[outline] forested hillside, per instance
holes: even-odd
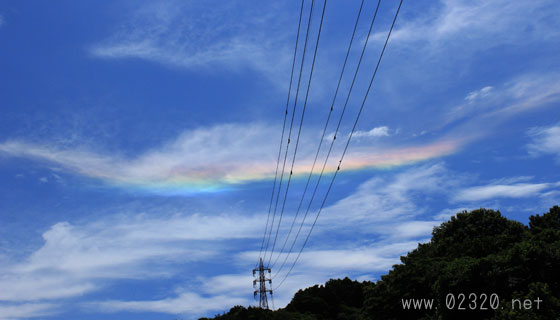
[[[359,282],[348,279],[328,281],[325,285],[311,287],[297,292],[291,302],[283,309],[272,311],[236,306],[227,313],[212,318],[216,320],[256,319],[450,319],[547,319],[560,319],[560,208],[556,205],[545,214],[530,216],[527,226],[504,217],[497,211],[482,209],[459,213],[433,230],[431,241],[421,245],[401,258],[401,264],[396,265],[377,282]],[[431,309],[423,304],[421,308],[402,306],[411,299],[434,299]]]

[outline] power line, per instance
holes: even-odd
[[[289,84],[288,97],[286,103],[286,108],[284,116],[283,126],[281,138],[281,143],[279,149],[274,181],[269,207],[266,225],[263,237],[259,254],[260,259],[263,250],[269,223],[272,205],[274,197],[277,178],[282,149],[285,130],[290,98],[294,72],[298,46],[300,33],[301,24],[302,16],[304,5],[305,0],[302,0],[301,5],[298,24],[295,46],[292,65]]]
[[[357,116],[341,157],[339,161],[339,164],[332,178],[328,189],[323,200],[320,208],[312,225],[304,243],[292,265],[290,269],[285,276],[281,282],[274,290],[276,290],[283,284],[285,280],[293,269],[299,258],[309,238],[318,219],[323,208],[329,193],[331,189],[341,165],[345,155],[353,134],[355,130],[366,101],[370,91],[381,62],[383,56],[389,40],[391,34],[395,24],[403,2],[403,0],[400,0],[397,10],[380,55],[371,79]]]
[[[289,256],[293,251],[293,249],[296,243],[307,217],[314,199],[324,172],[327,163],[329,158],[344,115],[347,108],[348,102],[354,86],[356,78],[360,68],[374,23],[377,15],[381,0],[379,0],[377,5],[371,21],[366,39],[363,46],[353,77],[342,111],[335,132],[333,139],[331,143],[325,159],[319,176],[317,181],[308,206],[303,219],[301,223],[294,239],[291,246],[280,267],[276,272],[276,274],[272,277],[274,278],[278,275],[286,263]]]
[[[352,34],[347,51],[343,65],[339,78],[328,116],[324,128],[319,145],[313,162],[312,167],[310,172],[300,201],[295,215],[290,228],[280,251],[271,267],[272,269],[276,264],[282,253],[283,253],[298,216],[304,199],[316,164],[326,132],[334,107],[334,106],[342,79],[347,63],[347,62],[355,35],[365,0],[362,0],[357,16],[356,20]]]
[[[264,259],[267,253],[270,242],[271,237],[277,210],[280,193],[284,175],[286,162],[288,153],[293,125],[299,92],[302,74],[304,65],[310,27],[312,19],[312,15],[314,6],[314,0],[312,0],[311,5],[308,21],[308,23],[304,45],[301,64],[299,74],[292,114],[287,144],[286,145],[286,150],[283,162],[282,172],[280,177],[280,181],[274,209],[272,222],[263,256]]]
[[[302,111],[297,138],[291,165],[289,177],[283,202],[279,221],[274,240],[272,249],[270,253],[270,257],[268,262],[268,266],[273,255],[278,235],[287,198],[291,180],[293,174],[293,170],[297,153],[301,132],[304,119],[311,83],[318,50],[320,37],[321,34],[325,11],[327,3],[327,0],[324,0],[324,3],[318,32],[315,47],[309,78],[308,80],[306,94]]]

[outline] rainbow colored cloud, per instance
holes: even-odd
[[[12,157],[22,157],[35,159],[69,172],[102,181],[109,186],[165,195],[183,195],[231,190],[252,183],[274,179],[276,164],[274,145],[262,141],[262,133],[254,129],[252,134],[245,129],[245,138],[240,142],[234,143],[228,140],[231,131],[240,130],[236,127],[223,126],[209,129],[214,137],[217,133],[222,138],[215,138],[208,143],[201,144],[200,136],[210,136],[208,131],[193,131],[183,135],[174,142],[155,150],[148,151],[133,159],[107,154],[96,153],[82,149],[62,149],[30,143],[13,141],[0,144],[0,153]],[[376,168],[384,169],[411,164],[448,155],[456,151],[461,144],[459,140],[448,139],[418,146],[390,147],[375,147],[362,144],[351,148],[340,168],[344,171],[352,171]],[[313,154],[298,154],[293,173],[296,179],[308,176],[312,165]],[[340,154],[335,153],[330,158],[325,170],[327,174],[336,171]],[[322,163],[320,159],[313,173],[319,173]],[[310,143],[305,147],[309,150],[313,149]],[[287,169],[289,173],[290,159]]]

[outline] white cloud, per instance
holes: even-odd
[[[552,72],[545,72],[541,73],[532,73],[522,75],[504,84],[503,89],[503,95],[506,99],[506,107],[498,110],[494,115],[502,116],[521,112],[545,105],[552,102],[558,101],[560,92],[560,73]]]
[[[123,216],[96,221],[81,225],[75,225],[65,222],[57,223],[43,234],[44,245],[24,260],[2,266],[0,280],[0,301],[29,301],[49,299],[57,299],[73,297],[101,289],[105,280],[116,279],[144,279],[154,277],[167,277],[175,271],[169,266],[176,262],[189,263],[208,259],[227,249],[234,239],[257,238],[261,236],[261,220],[256,217],[247,217],[230,215],[206,216],[195,214],[190,216],[182,215],[152,217],[141,215],[135,217]],[[217,229],[215,225],[228,226]]]
[[[244,267],[254,263],[257,252],[228,249],[228,243],[239,238],[260,238],[262,225],[260,217],[180,215],[160,217],[141,215],[134,218],[125,215],[82,224],[57,223],[44,233],[45,244],[24,261],[2,269],[0,287],[9,289],[0,293],[0,301],[30,301],[68,298],[102,289],[107,281],[128,278],[145,279],[151,277],[166,277],[174,273],[173,263],[190,256],[189,264],[210,259],[217,253],[232,250],[230,261]],[[386,271],[405,254],[429,238],[432,229],[451,214],[462,210],[428,213],[424,199],[440,195],[444,199],[466,179],[450,172],[441,164],[411,168],[398,173],[371,179],[364,183],[353,193],[325,209],[313,237],[320,238],[339,232],[347,232],[349,226],[356,233],[367,233],[374,242],[342,242],[326,248],[319,243],[312,242],[302,255],[296,269],[280,289],[275,292],[276,307],[286,306],[296,290],[334,278],[349,276],[371,279],[373,274]],[[86,302],[84,307],[109,313],[122,311],[198,315],[214,311],[224,311],[236,304],[250,305],[251,273],[211,275],[201,276],[182,287],[179,283],[173,293],[162,298],[129,301],[117,300]],[[531,184],[519,181],[528,181],[529,176],[494,180],[494,186],[501,186],[508,182],[514,187]],[[475,189],[484,195],[488,189],[476,187],[462,190],[471,198]],[[519,193],[538,192],[539,183]],[[277,286],[283,277],[282,272],[273,280],[273,287]],[[215,230],[215,225],[228,225],[219,234]],[[165,263],[161,269],[157,267],[159,261]],[[295,259],[293,254],[287,263]],[[210,240],[213,244],[205,247]]]
[[[442,43],[473,43],[477,46],[497,45],[501,43],[511,43],[522,37],[526,41],[530,39],[548,39],[556,37],[560,34],[553,24],[546,23],[549,21],[558,21],[558,11],[548,7],[555,6],[555,1],[532,1],[528,0],[514,1],[501,0],[493,1],[443,0],[429,10],[423,9],[427,14],[417,15],[411,20],[401,20],[399,25],[391,36],[391,41],[398,43],[423,41],[436,48]],[[374,39],[382,39],[383,32],[374,34]]]
[[[451,125],[450,134],[464,137],[479,137],[484,134],[489,134],[491,130],[506,120],[516,115],[538,108],[548,106],[560,98],[560,74],[552,72],[553,73],[526,74],[519,76],[496,87],[485,87],[479,90],[471,92],[465,97],[465,102],[453,108],[444,114],[441,126]]]
[[[202,278],[201,281],[202,285],[200,291],[206,294],[217,294],[234,293],[240,296],[246,295],[246,294],[252,287],[251,285],[254,278],[250,272],[245,273],[247,274],[227,274],[219,275],[206,279]],[[258,253],[253,252],[246,255],[245,265],[253,263]]]
[[[528,150],[531,155],[536,156],[543,154],[552,154],[557,156],[558,161],[560,161],[560,126],[551,126],[549,127],[539,127],[533,128],[529,131],[529,135],[533,140],[533,142],[527,146]]]
[[[502,184],[496,184],[472,187],[461,190],[454,196],[454,200],[459,201],[474,201],[487,200],[497,198],[519,198],[537,196],[543,191],[557,185],[553,183],[519,183],[510,185]]]
[[[371,273],[388,270],[394,264],[399,263],[399,257],[416,247],[417,241],[407,241],[390,243],[377,243],[370,247],[360,247],[343,249],[323,250],[310,249],[300,259],[298,266],[280,289],[275,290],[274,296],[276,307],[284,307],[292,297],[294,292],[312,285],[324,282],[331,278],[340,278],[353,274],[360,274],[364,277],[371,278]],[[252,289],[252,274],[227,274],[206,278],[202,277],[198,279],[201,284],[194,294],[193,289],[179,288],[175,297],[158,300],[130,301],[105,301],[89,303],[90,307],[100,308],[103,312],[132,311],[146,311],[196,315],[215,310],[226,310],[231,307],[238,304],[247,306],[253,304],[253,300],[247,298],[248,294]],[[240,256],[245,265],[254,263],[255,252],[242,252]],[[289,265],[278,274],[274,269],[272,287],[276,288],[280,283]],[[289,263],[296,257],[292,255]]]
[[[443,193],[448,186],[447,171],[442,164],[411,168],[387,179],[373,178],[360,185],[356,192],[338,201],[334,204],[324,209],[322,215],[322,223],[329,225],[336,221],[337,225],[346,224],[368,229],[373,228],[378,231],[384,229],[391,230],[395,237],[417,234],[411,231],[403,233],[397,231],[387,224],[398,223],[404,223],[398,219],[411,218],[422,213],[424,209],[414,201],[415,194]],[[408,224],[411,220],[406,220]]]
[[[472,178],[447,170],[441,163],[437,165],[414,167],[396,174],[382,175],[362,183],[356,191],[324,209],[312,236],[316,240],[309,243],[302,255],[292,276],[297,279],[304,279],[310,276],[306,270],[311,270],[325,280],[334,275],[358,275],[367,276],[371,272],[387,270],[394,264],[399,263],[399,256],[403,255],[416,247],[418,243],[428,241],[434,227],[458,212],[474,209],[470,207],[458,207],[437,212],[428,212],[428,201],[473,201],[490,199],[495,197],[546,196],[544,192],[560,183],[531,184],[524,182],[532,178],[524,176],[494,180],[494,185],[461,189],[458,195],[453,192],[461,186],[470,183]],[[357,241],[340,241],[336,244],[325,244],[325,238],[336,237],[340,233]],[[299,288],[297,281],[288,278],[287,284],[292,292]],[[314,217],[306,221],[302,238],[305,238]],[[289,267],[297,255],[297,251],[287,259]],[[283,273],[272,282],[276,285],[282,279]],[[372,239],[373,243],[362,245],[364,239]],[[283,253],[278,261],[283,261],[287,253]],[[249,256],[253,258],[254,254],[247,254],[247,261]]]
[[[364,131],[358,130],[353,133],[352,137],[355,142],[359,142],[359,138],[374,138],[385,137],[390,136],[390,129],[386,126],[377,127],[370,129],[372,130]],[[324,140],[325,142],[329,143],[334,139],[335,131],[325,135]],[[346,133],[346,138],[349,138],[350,132]],[[343,135],[340,132],[337,138]]]
[[[257,124],[247,125],[223,125],[186,131],[173,141],[164,144],[160,147],[146,152],[134,158],[129,158],[119,155],[118,152],[98,153],[85,149],[62,149],[57,146],[41,145],[18,141],[9,141],[0,144],[0,151],[13,156],[34,158],[46,161],[82,175],[98,178],[115,185],[130,185],[140,187],[145,186],[149,191],[164,192],[168,189],[181,193],[182,188],[186,192],[190,191],[208,190],[228,184],[234,184],[248,180],[265,178],[272,173],[274,161],[274,146],[267,142],[267,137],[275,135],[276,131],[272,128]]]
[[[534,179],[534,176],[514,176],[512,177],[504,177],[496,179],[491,180],[489,184],[495,185],[500,184],[504,184],[508,185],[525,182],[529,182]]]
[[[430,234],[435,226],[439,224],[444,219],[437,219],[432,221],[416,221],[404,222],[397,225],[390,232],[395,234],[402,238],[412,238],[425,237]]]
[[[373,178],[360,185],[356,191],[324,209],[312,236],[316,239],[330,238],[335,234],[341,233],[348,237],[359,235],[356,242],[352,241],[329,245],[329,249],[325,249],[320,243],[309,243],[299,261],[294,276],[308,274],[305,269],[323,276],[323,282],[333,275],[356,274],[363,275],[390,269],[393,264],[398,263],[400,256],[415,248],[418,242],[428,239],[434,226],[440,223],[441,219],[419,217],[425,213],[426,207],[421,203],[423,198],[445,193],[448,187],[447,171],[441,163],[436,165],[416,167],[384,178]],[[306,222],[295,248],[300,246],[307,235],[315,214],[313,210]],[[297,255],[297,251],[286,259],[288,268]],[[363,244],[363,239],[375,239],[374,244]],[[287,253],[280,254],[278,267],[286,257]],[[245,253],[245,260],[250,261],[249,257],[254,257],[254,253]],[[302,288],[295,283],[291,283],[293,291]],[[281,277],[275,280],[277,284]]]
[[[284,66],[289,64],[290,51],[282,43],[286,29],[280,27],[283,21],[277,10],[271,10],[270,6],[266,8],[259,6],[219,2],[202,4],[195,2],[166,1],[146,4],[133,12],[112,36],[91,47],[90,51],[94,56],[102,58],[138,58],[163,64],[168,66],[189,69],[206,69],[211,68],[222,71],[224,67],[232,69],[250,68],[263,73],[271,79],[283,83],[286,74]]]
[[[47,303],[25,303],[23,304],[13,304],[9,305],[5,304],[0,304],[0,320],[6,320],[26,318],[32,318],[48,316],[54,314],[53,310],[56,308],[56,305]]]
[[[332,278],[357,277],[372,279],[376,273],[384,273],[400,261],[400,257],[416,247],[419,242],[415,240],[378,241],[367,245],[344,244],[332,249],[327,249],[310,246],[306,247],[297,264],[283,284],[275,292],[276,307],[283,307],[290,301],[295,291],[317,284],[322,284]],[[207,288],[212,287],[215,294],[220,292],[225,293],[231,290],[238,291],[240,296],[244,295],[252,288],[248,286],[253,278],[242,275],[225,275],[206,280],[209,284],[202,289],[203,292],[209,292]],[[277,289],[296,257],[296,253],[289,256],[285,265],[280,271],[279,267],[287,254],[282,254],[278,264],[272,268],[272,287]],[[246,265],[254,262],[255,252],[244,252],[239,255],[241,260]],[[219,289],[223,280],[226,289]],[[423,234],[419,241],[427,241]],[[314,234],[314,237],[321,237],[321,235]]]
[[[415,132],[426,130],[432,134],[445,134],[471,142],[475,139],[494,133],[494,129],[515,115],[546,106],[553,107],[551,101],[558,101],[560,94],[560,77],[555,68],[543,59],[531,60],[529,56],[524,60],[534,62],[531,73],[523,74],[515,68],[496,73],[492,84],[478,81],[487,64],[500,68],[500,59],[517,59],[520,55],[511,55],[512,52],[525,52],[527,48],[543,48],[543,57],[547,55],[545,47],[560,40],[560,4],[553,0],[537,1],[525,0],[515,1],[499,0],[495,1],[443,0],[428,3],[422,2],[409,3],[409,11],[422,13],[408,15],[403,11],[391,37],[391,54],[382,62],[390,64],[393,72],[380,80],[385,87],[385,95],[392,95],[393,118],[399,118],[399,113],[406,112],[408,117],[390,125],[403,127]],[[466,87],[470,89],[458,94],[456,105],[451,105],[445,101],[452,94]],[[402,93],[411,85],[422,89],[417,92],[411,92],[411,97],[403,97]],[[385,41],[386,31],[373,35],[375,40]],[[439,97],[421,102],[427,92]],[[404,84],[398,89],[392,89],[396,83]],[[469,123],[456,123],[463,120]],[[404,103],[409,107],[400,107]],[[421,118],[425,121],[413,121]]]
[[[88,303],[86,307],[107,312],[129,311],[136,312],[146,311],[195,316],[201,316],[211,311],[218,312],[223,312],[236,305],[242,305],[246,306],[255,304],[251,294],[253,289],[252,284],[253,278],[251,274],[229,274],[199,280],[204,283],[196,292],[187,290],[178,290],[175,297],[156,300],[128,301],[111,300]],[[296,291],[319,283],[323,283],[331,277],[340,278],[344,275],[326,274],[322,271],[314,272],[310,270],[303,272],[299,271],[290,276],[280,289],[274,291],[274,303],[276,308],[284,307],[291,299]],[[250,263],[254,262],[254,255],[250,256]],[[279,283],[273,281],[273,289]],[[273,301],[269,301],[271,308]]]
[[[370,258],[364,258],[368,269],[377,270],[373,265],[378,265],[384,268],[398,262],[398,257],[414,247],[420,241],[424,241],[430,237],[433,227],[439,224],[447,218],[427,211],[428,207],[423,200],[437,197],[446,198],[448,191],[461,183],[464,179],[461,175],[451,174],[441,163],[429,166],[414,167],[393,175],[373,178],[361,184],[356,191],[331,205],[323,210],[314,230],[314,237],[321,237],[341,232],[346,235],[350,229],[353,235],[360,235],[358,239],[375,239],[380,246],[374,249],[370,248],[364,251],[358,247],[344,248],[346,252],[356,254],[364,254]],[[333,263],[340,263],[349,268],[344,261],[352,261],[352,256],[344,257],[340,255],[333,254]],[[303,236],[298,239],[298,243],[302,243],[314,218],[314,211],[302,231]],[[380,251],[382,246],[390,251]]]
[[[382,126],[380,127],[376,127],[368,131],[355,131],[353,135],[353,137],[359,138],[360,137],[378,137],[389,136],[389,128],[386,126]]]
[[[477,99],[481,99],[487,97],[490,93],[493,88],[492,86],[486,86],[479,90],[471,92],[465,97],[465,100],[472,101]]]
[[[226,310],[236,305],[247,305],[252,301],[248,299],[224,295],[217,295],[210,297],[204,297],[196,293],[188,292],[180,295],[174,298],[168,298],[160,300],[126,301],[117,301],[117,300],[92,303],[89,306],[94,308],[103,312],[115,312],[122,311],[143,312],[148,311],[175,314],[202,314],[209,311],[220,310]]]
[[[354,275],[371,279],[375,273],[386,271],[399,261],[400,257],[416,247],[419,241],[426,241],[429,237],[433,227],[442,221],[435,219],[418,219],[425,209],[420,200],[424,196],[442,193],[449,186],[445,183],[447,171],[442,164],[413,168],[382,179],[372,179],[360,186],[357,191],[329,207],[325,210],[313,237],[319,239],[335,232],[347,232],[349,226],[356,230],[356,225],[361,226],[358,231],[367,233],[369,238],[377,240],[371,243],[343,242],[327,248],[311,242],[299,259],[298,266],[282,286],[275,293],[276,308],[285,306],[297,290],[335,278]],[[251,273],[218,275],[210,278],[200,277],[196,291],[190,285],[185,288],[179,288],[174,297],[150,301],[114,301],[93,303],[107,312],[122,311],[155,311],[171,313],[192,313],[197,311],[226,309],[237,303],[248,305],[252,300],[245,298],[252,289],[251,284],[252,280]],[[297,255],[291,254],[284,269],[277,274],[279,263],[273,270],[273,288],[279,285],[284,275]],[[238,264],[244,266],[253,264],[258,252],[246,251],[238,254]],[[199,310],[193,310],[192,305],[201,304]],[[287,253],[283,253],[278,261],[282,262]]]
[[[444,209],[438,214],[434,216],[435,219],[444,221],[448,220],[453,216],[454,216],[458,213],[466,211],[470,211],[478,208],[480,207],[456,207],[454,208],[450,208]]]
[[[364,272],[370,273],[377,272],[383,272],[390,269],[392,265],[399,262],[399,257],[416,247],[418,243],[417,241],[391,242],[378,243],[372,246],[351,248],[340,250],[309,250],[302,256],[298,263],[298,268],[302,268],[312,270],[326,272],[345,272],[349,273]],[[291,257],[290,263],[296,257]],[[423,239],[426,236],[422,235]]]
[[[56,274],[56,272],[50,272],[46,271],[42,272],[19,272],[13,270],[3,270],[4,274],[0,279],[0,283],[4,289],[0,296],[0,300],[7,301],[33,301],[49,299],[58,299],[79,296],[97,289],[97,286],[92,283],[89,279],[80,278],[70,274]]]
[[[273,178],[278,146],[270,143],[270,137],[278,134],[277,128],[260,124],[251,123],[246,125],[228,124],[186,131],[174,140],[133,157],[126,157],[114,152],[99,153],[91,151],[85,148],[65,149],[55,146],[31,143],[22,141],[8,141],[0,144],[0,152],[10,156],[32,158],[44,161],[75,173],[102,180],[113,186],[162,194],[188,194],[218,190],[249,182]],[[454,141],[446,140],[414,147],[407,146],[397,147],[380,147],[373,149],[367,141],[353,147],[346,156],[342,169],[353,169],[378,166],[383,167],[401,165],[445,155],[454,151],[458,147]],[[294,174],[307,174],[310,170],[318,138],[314,132],[305,131],[301,135]],[[330,158],[335,160],[327,165],[327,172],[337,168],[334,162],[341,152],[343,144],[337,143]]]

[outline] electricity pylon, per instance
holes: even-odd
[[[255,299],[258,293],[259,295],[259,307],[263,309],[269,309],[267,295],[267,293],[270,293],[272,299],[272,289],[266,289],[266,281],[271,285],[271,280],[270,276],[271,270],[270,268],[265,268],[263,264],[262,258],[261,257],[258,268],[253,269],[253,276],[256,277],[256,273],[258,270],[258,277],[253,281],[253,285],[255,289],[254,292]],[[269,275],[269,278],[266,278],[265,271],[268,271]],[[259,286],[258,291],[256,287],[258,281]]]

